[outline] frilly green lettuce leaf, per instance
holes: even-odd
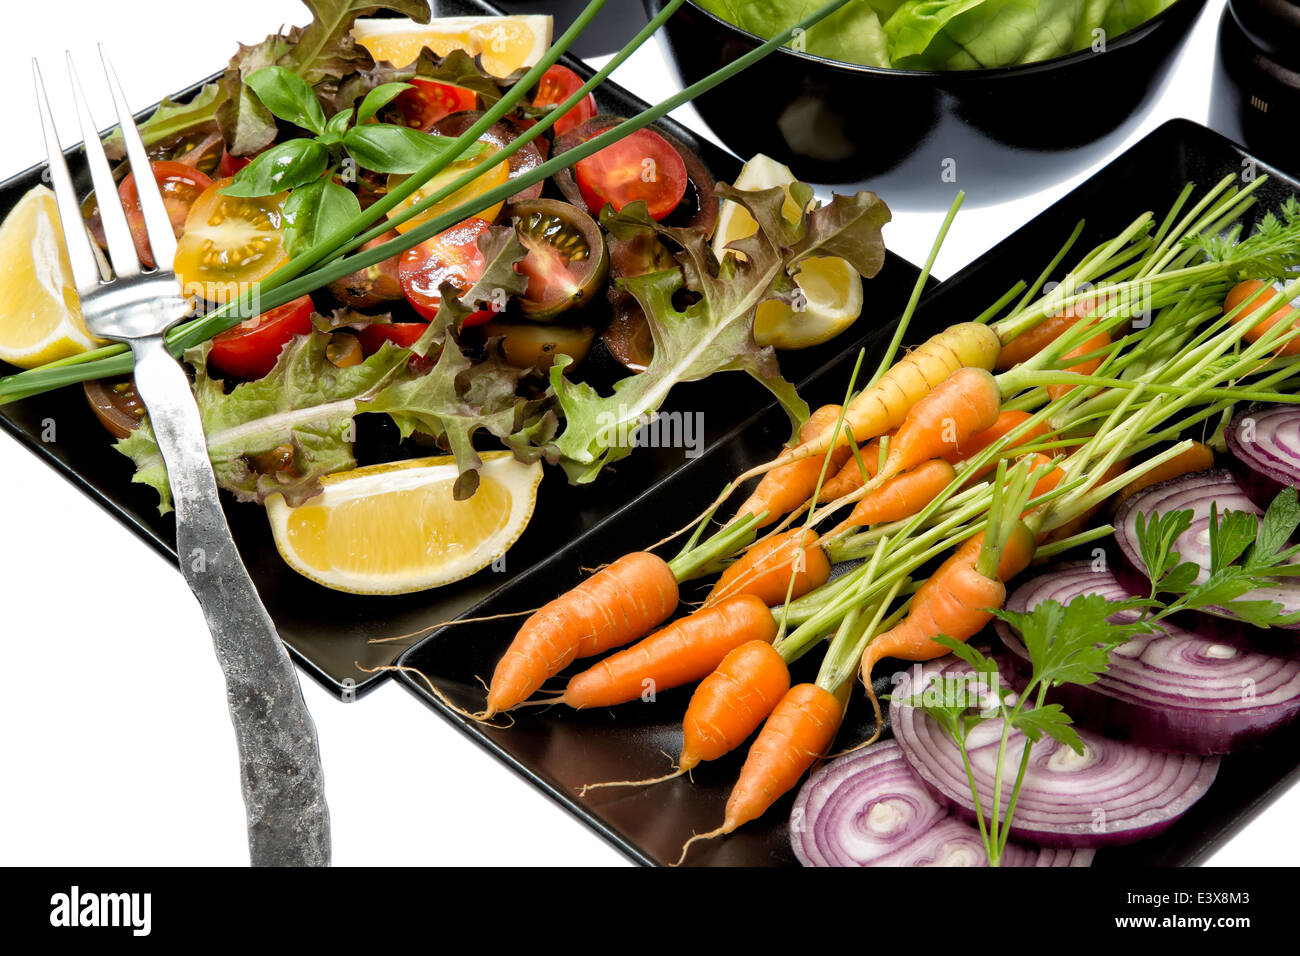
[[[406,366],[408,354],[389,344],[360,364],[347,368],[336,368],[325,355],[329,335],[317,332],[295,338],[286,346],[273,370],[261,379],[239,384],[227,393],[221,380],[210,377],[206,365],[207,345],[188,351],[186,359],[196,370],[194,390],[218,483],[242,501],[263,501],[268,494],[279,492],[296,505],[319,491],[319,477],[355,466],[351,445],[358,400],[376,393]],[[171,510],[171,498],[161,457],[148,421],[115,446],[137,464],[134,480],[154,487],[160,495],[160,512]],[[258,468],[258,459],[279,457],[278,451],[292,454],[291,467],[269,471]]]
[[[676,267],[618,279],[618,287],[635,297],[646,317],[654,342],[654,354],[646,370],[616,382],[610,395],[602,396],[588,384],[572,382],[563,374],[568,362],[561,358],[550,370],[550,381],[565,422],[561,433],[548,447],[549,455],[559,458],[572,482],[591,482],[603,467],[631,453],[636,428],[651,420],[675,383],[700,380],[721,371],[745,371],[769,389],[787,412],[796,430],[808,414],[807,405],[780,373],[774,350],[759,347],[753,336],[753,318],[758,305],[769,299],[792,299],[795,289],[792,278],[801,260],[814,255],[842,255],[865,275],[875,275],[885,260],[880,228],[889,218],[888,208],[872,193],[834,197],[831,203],[804,213],[795,223],[783,215],[786,193],[781,188],[740,192],[720,183],[720,196],[744,204],[759,225],[757,233],[728,246],[740,254],[718,263],[702,230],[661,226],[648,216],[644,203],[633,203],[617,214],[608,206],[600,217],[616,243],[630,243],[639,236],[656,236],[679,250]],[[812,188],[797,183],[790,189],[798,205],[808,209]]]

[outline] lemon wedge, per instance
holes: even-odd
[[[762,302],[755,313],[754,336],[759,345],[785,349],[800,349],[823,343],[845,330],[860,316],[864,304],[861,277],[849,262],[839,257],[810,257],[802,262],[793,278],[800,292],[796,306],[773,300]],[[762,154],[756,154],[742,169],[733,185],[738,190],[758,190],[781,187],[787,191],[783,214],[793,222],[801,211],[787,189],[796,180],[790,168]],[[720,211],[712,246],[714,254],[721,260],[724,256],[739,254],[726,248],[729,243],[754,235],[759,227],[744,206],[727,200]]]
[[[0,225],[0,360],[26,369],[89,350],[97,345],[84,326],[53,191],[40,184],[27,192]]]
[[[463,502],[452,497],[459,469],[450,455],[370,466],[322,478],[323,493],[294,508],[279,495],[271,495],[266,504],[275,543],[284,560],[301,574],[326,587],[355,594],[400,594],[441,586],[469,576],[498,560],[520,536],[533,512],[542,471],[541,463],[523,464],[507,452],[484,453],[478,490]]]
[[[386,60],[398,66],[405,66],[415,61],[423,47],[428,47],[441,57],[456,49],[481,57],[484,68],[495,77],[506,77],[517,70],[532,67],[551,45],[552,17],[548,15],[515,15],[510,16],[458,17],[437,18],[424,25],[405,18],[358,19],[353,26],[352,35],[377,61]]]

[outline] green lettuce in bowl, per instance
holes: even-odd
[[[1177,0],[901,0],[855,0],[811,29],[799,41],[807,54],[868,66],[906,70],[969,70],[1031,63],[1090,48],[1135,28]],[[770,37],[819,8],[825,0],[695,0],[702,8],[757,36]]]

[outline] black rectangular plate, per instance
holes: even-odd
[[[370,645],[369,640],[421,632],[455,617],[558,548],[580,538],[600,520],[677,469],[686,458],[682,448],[642,448],[592,485],[571,488],[557,469],[547,469],[536,512],[528,528],[496,570],[487,569],[463,581],[423,593],[390,597],[364,597],[333,592],[301,577],[285,564],[275,549],[263,508],[229,501],[228,518],[241,553],[274,622],[299,664],[336,694],[361,695],[387,677],[386,671],[367,675],[356,663],[371,668],[392,664],[412,641]],[[155,493],[144,486],[131,484],[132,464],[116,451],[87,406],[79,386],[0,407],[0,425],[174,563],[174,518],[157,514]],[[745,375],[728,375],[676,389],[664,409],[705,410],[705,442],[711,444],[754,409],[769,404],[766,390]],[[880,279],[874,280],[869,313],[860,321],[863,329],[896,313],[917,272],[911,265],[892,255]],[[431,454],[430,450],[408,442],[397,447],[391,430],[382,428],[377,416],[368,416],[359,459],[369,461]],[[661,125],[694,148],[717,177],[730,178],[739,167],[735,158],[669,120]],[[788,378],[798,380],[849,346],[835,342],[781,360]],[[648,106],[609,81],[596,91],[599,110],[631,117]],[[8,211],[41,178],[39,165],[0,184],[0,214]],[[481,0],[444,0],[438,6],[439,15],[480,15],[500,12]],[[622,370],[593,356],[587,378],[604,389]],[[44,421],[56,421],[58,442],[41,441]],[[586,78],[594,71],[580,61],[568,56],[561,60]],[[67,151],[75,175],[81,167],[81,149]]]
[[[691,688],[661,693],[656,701],[587,713],[558,708],[519,711],[509,730],[467,722],[427,691],[417,677],[404,672],[400,679],[441,714],[575,814],[634,860],[650,865],[674,862],[686,837],[717,827],[743,757],[743,748],[721,760],[695,768],[693,781],[682,778],[649,788],[596,791],[579,800],[576,788],[595,781],[640,779],[666,774],[681,745],[680,722]],[[1082,218],[1088,225],[1075,250],[1085,250],[1120,230],[1144,209],[1161,215],[1188,181],[1208,186],[1226,175],[1269,173],[1255,212],[1273,208],[1300,187],[1296,180],[1253,159],[1228,140],[1192,122],[1176,121],[1163,125],[1085,183],[924,298],[907,338],[916,343],[952,323],[976,316],[1021,278],[1029,282]],[[772,456],[785,436],[779,413],[769,409],[737,427],[727,438],[544,563],[536,566],[469,613],[477,617],[537,607],[579,581],[586,569],[656,541],[691,518],[737,473]],[[1164,834],[1141,843],[1099,851],[1094,865],[1108,867],[1193,865],[1201,861],[1300,775],[1300,727],[1293,727],[1259,750],[1227,757],[1210,792]],[[480,677],[488,678],[518,625],[513,621],[462,624],[437,632],[402,656],[400,663],[425,673],[455,703],[474,712],[483,706]],[[694,847],[689,862],[700,865],[794,865],[786,828],[793,793],[775,804],[764,817],[723,839]],[[800,385],[811,405],[842,399],[853,357],[849,351]],[[870,709],[859,693],[835,749],[856,744],[870,729]],[[868,368],[873,368],[890,330],[881,328],[867,338]],[[887,307],[889,290],[870,282],[869,307],[878,314]],[[812,680],[816,662],[805,659],[792,668],[794,680]],[[683,600],[697,599],[688,586]]]

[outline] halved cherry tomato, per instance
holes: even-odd
[[[218,166],[217,173],[220,178],[233,177],[244,168],[251,164],[253,157],[243,156],[234,156],[224,149]]]
[[[685,164],[679,153],[658,134],[648,129],[641,129],[575,164],[574,171],[582,197],[593,215],[597,215],[606,203],[612,204],[616,211],[637,200],[646,200],[650,216],[658,221],[672,212],[684,197],[689,180]]]
[[[302,296],[216,335],[213,339],[208,358],[211,364],[226,374],[246,379],[255,379],[266,375],[275,365],[285,344],[294,336],[308,334],[312,329],[311,318],[314,308],[311,296]]]
[[[376,323],[362,327],[357,334],[363,352],[367,357],[380,350],[385,342],[391,342],[400,348],[411,348],[428,327],[430,323],[420,322],[396,322],[383,324]]]
[[[582,86],[583,80],[571,70],[561,65],[557,64],[552,66],[544,73],[532,105],[538,107],[553,106],[564,102]],[[558,119],[552,128],[555,135],[559,135],[585,122],[597,114],[597,106],[593,95],[589,94]]]
[[[244,286],[262,280],[288,259],[282,228],[283,219],[282,204],[287,194],[253,198],[227,197],[220,190],[232,181],[225,177],[216,181],[198,196],[185,222],[184,231],[179,240],[174,269],[187,294],[197,295],[211,302],[222,302],[241,293]]]
[[[146,409],[135,388],[133,377],[123,379],[90,381],[82,384],[87,400],[96,416],[104,426],[115,438],[126,439],[146,416]]]
[[[179,238],[185,225],[189,212],[202,193],[212,185],[212,180],[202,172],[186,164],[173,161],[152,161],[150,165],[162,195],[175,235]],[[153,268],[154,261],[149,245],[134,174],[129,173],[119,187],[119,196],[124,209],[136,249],[142,263],[147,268]]]
[[[486,265],[484,256],[478,245],[478,240],[490,227],[490,223],[474,217],[440,233],[403,253],[399,266],[399,277],[407,299],[416,311],[430,320],[436,316],[441,300],[440,287],[445,281],[462,292],[467,291],[481,276]],[[463,324],[467,326],[479,325],[489,320],[495,314],[488,309],[467,316]]]
[[[386,122],[424,131],[430,131],[435,123],[446,116],[456,112],[476,109],[477,96],[472,90],[419,77],[413,77],[408,81],[413,87],[403,91],[381,111],[381,118]]]

